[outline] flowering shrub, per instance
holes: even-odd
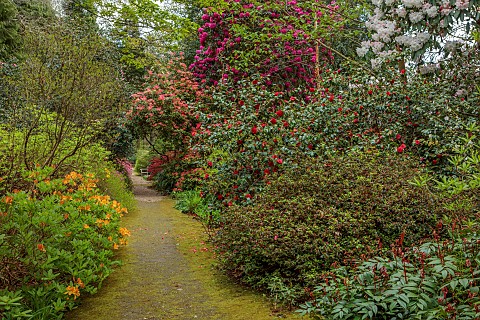
[[[208,85],[214,85],[231,77],[235,81],[256,74],[269,77],[267,85],[274,85],[280,90],[287,90],[303,83],[313,83],[318,74],[320,68],[332,62],[333,56],[325,39],[332,39],[338,36],[338,32],[343,26],[346,12],[338,13],[339,6],[334,2],[327,4],[311,1],[229,1],[228,9],[220,13],[216,12],[205,13],[202,17],[204,24],[199,30],[200,47],[191,67],[195,76]],[[333,30],[338,31],[335,36]]]
[[[186,70],[186,66],[182,61],[182,56],[172,56],[168,63],[157,73],[149,71],[146,79],[144,91],[136,93],[132,96],[133,100],[131,109],[126,113],[127,121],[127,126],[142,137],[146,137],[153,133],[162,138],[171,142],[176,147],[181,147],[192,126],[192,116],[191,109],[188,102],[193,103],[200,97],[201,93],[198,89],[198,85],[192,78],[191,74]]]
[[[388,60],[407,52],[411,54],[416,61],[429,49],[434,49],[443,53],[445,59],[467,43],[463,39],[471,35],[474,29],[478,29],[480,18],[478,11],[480,2],[475,0],[439,1],[405,0],[373,0],[374,14],[370,16],[366,26],[372,33],[372,40],[363,41],[361,47],[356,50],[361,57],[371,51],[375,57],[371,61],[374,68],[379,66],[383,61]],[[422,68],[424,72],[434,71],[437,65],[426,62]],[[446,44],[442,44],[447,39]]]
[[[4,319],[38,318],[43,319],[53,319],[63,312],[74,307],[80,296],[85,293],[95,293],[97,288],[119,262],[113,260],[113,251],[121,245],[125,244],[130,233],[127,229],[119,227],[120,217],[128,211],[121,204],[107,196],[101,195],[96,185],[96,179],[73,172],[61,179],[47,179],[53,169],[48,168],[28,173],[26,179],[31,181],[33,186],[29,191],[15,191],[0,198],[0,253],[2,269],[0,271],[0,316]]]
[[[403,243],[408,246],[423,238],[431,235],[437,224],[444,216],[456,221],[459,226],[473,216],[471,211],[458,208],[453,211],[443,208],[446,200],[435,196],[425,188],[419,188],[407,182],[420,174],[415,161],[402,157],[367,154],[353,154],[345,157],[336,156],[324,161],[311,159],[287,171],[256,197],[252,206],[233,206],[224,213],[224,224],[214,240],[222,267],[231,275],[248,284],[265,288],[272,277],[280,277],[285,285],[303,291],[304,287],[311,287],[316,284],[319,276],[333,265],[347,265],[362,257],[368,257],[384,252],[381,248],[387,248],[402,234]]]
[[[307,157],[317,157],[343,151],[375,148],[379,150],[410,155],[424,165],[436,168],[444,168],[446,156],[452,153],[461,144],[464,136],[473,133],[462,124],[467,123],[476,124],[476,109],[480,96],[474,92],[466,99],[455,95],[455,90],[443,81],[418,76],[418,82],[403,83],[400,76],[385,84],[366,84],[365,77],[346,75],[336,71],[324,72],[325,78],[320,84],[320,88],[299,89],[286,92],[272,92],[266,85],[266,78],[239,81],[235,90],[230,82],[220,84],[213,90],[211,102],[199,108],[198,124],[193,130],[195,142],[193,147],[200,157],[199,165],[205,172],[201,185],[203,193],[212,195],[226,207],[235,203],[247,203],[269,183],[271,173],[280,173],[296,164],[297,160]],[[432,91],[440,93],[433,96]]]
[[[195,156],[191,149],[192,128],[194,128],[196,120],[193,115],[193,107],[203,99],[203,93],[198,89],[198,85],[184,63],[182,54],[178,56],[172,56],[168,63],[157,73],[150,71],[145,84],[145,90],[133,95],[132,107],[127,113],[127,125],[149,143],[153,151],[145,154],[142,160],[151,159],[148,165],[149,178],[155,181],[154,185],[157,189],[169,193],[175,188],[181,188],[181,184],[178,180],[185,177],[186,173],[181,173],[195,169],[189,162]],[[149,141],[153,136],[156,141]]]

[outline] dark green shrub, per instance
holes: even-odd
[[[318,281],[319,275],[334,264],[348,264],[360,257],[369,257],[382,251],[382,247],[387,248],[403,233],[403,243],[408,246],[425,237],[429,236],[442,216],[449,215],[453,220],[466,214],[461,209],[450,212],[443,208],[443,200],[437,198],[426,188],[420,188],[408,182],[420,173],[417,164],[405,157],[367,154],[355,154],[324,161],[311,159],[274,180],[256,199],[253,206],[232,206],[224,215],[225,223],[215,239],[222,267],[235,277],[250,285],[266,287],[271,277],[281,277],[286,285],[296,285],[300,288],[310,286]]]

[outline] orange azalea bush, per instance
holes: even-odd
[[[119,262],[114,260],[114,250],[125,244],[130,233],[126,228],[119,228],[120,217],[127,213],[127,209],[118,202],[105,195],[100,194],[93,175],[84,175],[73,172],[60,179],[48,180],[49,168],[27,174],[25,178],[31,180],[33,187],[28,191],[17,191],[3,196],[0,201],[0,278],[0,300],[5,302],[0,307],[0,319],[17,319],[34,315],[36,318],[47,319],[56,318],[60,314],[73,307],[80,297],[85,293],[95,293],[97,288]]]

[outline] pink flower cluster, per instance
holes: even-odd
[[[323,14],[321,11],[315,12],[310,9],[303,7],[295,1],[282,1],[260,2],[256,4],[239,1],[233,1],[230,11],[206,13],[202,16],[203,26],[198,30],[200,43],[200,47],[195,57],[195,61],[190,67],[194,75],[208,85],[217,85],[220,81],[229,79],[236,81],[253,74],[259,74],[263,77],[268,78],[267,85],[280,85],[286,90],[296,87],[300,83],[314,83],[315,69],[320,64],[322,68],[333,60],[331,52],[322,47],[318,48],[319,57],[317,57],[316,42],[313,35],[315,20]],[[331,4],[329,12],[333,12],[338,6]]]

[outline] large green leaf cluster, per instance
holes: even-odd
[[[473,234],[466,238],[453,238],[446,242],[438,241],[428,242],[413,248],[401,256],[386,258],[377,257],[364,262],[355,269],[341,268],[332,270],[314,290],[315,300],[301,306],[300,313],[312,315],[316,319],[457,319],[478,319],[480,315],[478,304],[480,304],[478,274],[480,273],[478,243],[479,239],[478,234]]]

